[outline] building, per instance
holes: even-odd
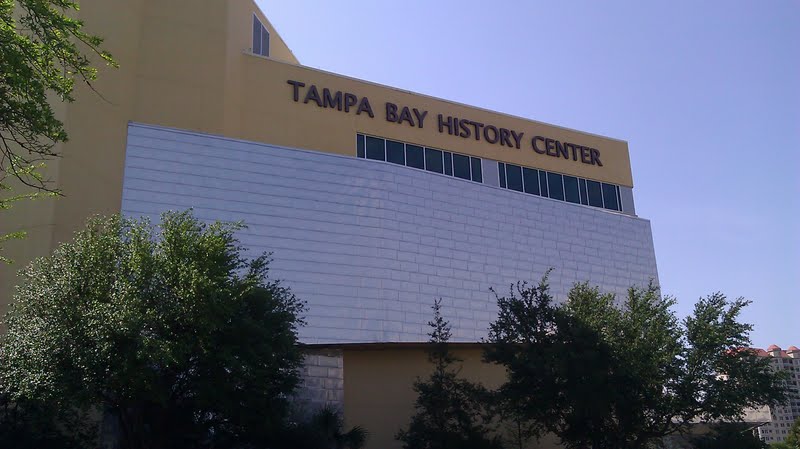
[[[316,349],[306,364],[303,400],[341,405],[347,422],[370,430],[369,448],[399,447],[392,437],[412,413],[414,378],[428,370],[424,350],[432,300],[441,296],[467,376],[492,385],[502,381],[503,371],[480,363],[479,343],[496,311],[491,286],[502,292],[517,280],[538,280],[550,267],[552,292],[561,299],[575,282],[586,281],[618,294],[658,278],[650,222],[636,214],[628,146],[624,141],[523,119],[302,66],[252,0],[209,0],[200,7],[192,0],[82,0],[80,15],[90,31],[106,38],[106,47],[120,64],[120,70],[104,69],[94,86],[103,98],[80,85],[75,104],[58,104],[57,115],[65,124],[71,140],[57,149],[64,156],[50,163],[50,174],[66,197],[20,205],[0,223],[0,232],[27,229],[28,240],[7,243],[7,253],[21,264],[45,254],[82,227],[89,215],[119,213],[156,218],[163,210],[192,208],[205,220],[244,220],[249,226],[239,237],[252,254],[273,251],[273,273],[310,305],[302,340]],[[15,269],[0,265],[0,303],[5,310],[14,284]]]
[[[800,418],[800,350],[795,346],[790,346],[786,351],[775,345],[770,345],[766,351],[760,348],[753,348],[758,356],[771,358],[770,365],[775,371],[782,370],[788,374],[787,384],[789,391],[789,400],[787,404],[773,407],[769,409],[771,421],[758,428],[758,436],[764,441],[768,443],[781,442],[786,438],[793,423]]]

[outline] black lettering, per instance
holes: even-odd
[[[295,102],[299,102],[299,87],[303,87],[306,85],[303,83],[298,81],[292,80],[287,80],[287,83],[293,86],[293,98]]]
[[[480,130],[484,127],[483,123],[471,121],[470,123],[473,125],[475,134],[475,140],[478,141],[480,140]]]
[[[424,126],[424,120],[426,117],[428,113],[428,111],[424,111],[420,112],[418,109],[414,108],[413,110],[415,115],[417,119],[417,123],[419,128],[423,128]]]
[[[447,127],[448,133],[452,135],[454,132],[453,125],[453,121],[452,117],[448,116],[446,122],[443,119],[443,115],[438,113],[438,124],[439,132],[442,133],[444,132],[444,127]]]
[[[512,145],[510,139],[510,132],[509,130],[504,128],[500,128],[499,130],[500,136],[500,142],[501,146],[505,146],[512,147]]]
[[[471,131],[468,127],[471,122],[468,120],[460,120],[459,125],[460,131],[458,135],[463,138],[469,138],[471,135]]]
[[[345,112],[349,112],[350,108],[356,104],[358,100],[356,95],[349,93],[345,93],[344,96],[344,108]]]
[[[592,165],[597,165],[601,167],[603,166],[602,162],[600,160],[600,152],[596,149],[591,148],[590,151],[592,163]]]
[[[540,141],[545,142],[545,138],[541,136],[534,136],[532,140],[532,144],[534,151],[540,154],[544,154],[547,152],[544,150],[539,148],[536,141]]]
[[[556,156],[557,158],[558,154],[555,151],[555,141],[552,139],[547,138],[545,141],[546,150],[546,154],[550,156]]]
[[[386,105],[386,121],[395,122],[396,122],[398,117],[397,114],[397,105],[393,104],[394,103],[387,102]]]
[[[581,162],[585,164],[590,164],[592,163],[590,157],[590,149],[585,147],[580,147],[581,157]]]
[[[308,90],[304,100],[305,105],[310,101],[314,101],[318,107],[322,107],[322,102],[319,95],[318,91],[315,85],[311,85]]]
[[[521,145],[521,141],[524,134],[524,132],[518,134],[513,130],[511,130],[511,134],[513,139],[514,139],[516,149],[520,149]]]
[[[486,125],[483,131],[484,139],[489,143],[493,144],[497,143],[499,139],[499,135],[498,130],[495,126],[491,125]],[[490,140],[489,133],[490,129],[493,135],[491,139]]]
[[[557,154],[564,157],[565,159],[569,159],[568,151],[560,141],[555,141]]]
[[[403,107],[397,121],[399,123],[406,121],[408,122],[410,126],[414,127],[415,125],[410,111],[408,107]]]
[[[332,97],[329,89],[324,87],[323,92],[323,103],[324,107],[329,108],[335,108],[340,111],[342,110],[342,92],[337,90],[336,94]]]
[[[571,148],[572,156],[573,161],[577,161],[577,148],[580,148],[580,146],[577,146],[573,144],[565,143],[565,147],[567,147]]]
[[[367,112],[367,114],[371,117],[369,118],[374,118],[374,114],[372,110],[371,106],[367,97],[363,97],[360,102],[357,110],[356,114],[359,115],[363,112]]]

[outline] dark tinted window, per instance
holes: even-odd
[[[257,16],[253,15],[253,31],[252,50],[254,54],[265,56],[269,56],[269,33],[259,20]]]
[[[365,144],[364,139],[365,139],[364,135],[358,134],[357,135],[357,157],[361,158],[365,158]]]
[[[581,200],[581,204],[588,205],[588,197],[587,193],[586,180],[581,178],[579,180],[579,184]]]
[[[386,151],[387,161],[390,162],[402,165],[405,165],[404,148],[404,143],[388,140],[386,142]]]
[[[471,180],[470,169],[470,164],[469,157],[457,154],[453,154],[453,170],[454,176],[464,179]]]
[[[564,175],[563,178],[565,193],[565,197],[566,201],[574,203],[580,203],[580,198],[578,186],[578,178]]]
[[[366,157],[369,159],[380,160],[385,161],[385,140],[367,136],[366,139]]]
[[[499,183],[502,188],[544,196],[563,201],[618,211],[622,210],[620,191],[618,186],[566,175],[554,173],[498,162]],[[449,152],[356,133],[357,157],[383,161],[444,174],[482,183],[482,159]]]
[[[506,164],[506,179],[508,188],[514,190],[522,192],[523,191],[522,174],[521,167],[516,165]]]
[[[605,209],[619,210],[619,206],[616,189],[616,186],[609,184],[603,183],[602,186],[604,205]]]
[[[269,56],[269,34],[267,30],[262,26],[261,41],[261,51],[259,54],[263,56]]]
[[[548,195],[547,176],[547,172],[543,171],[539,171],[539,175],[541,195],[547,197]]]
[[[419,146],[414,145],[406,144],[406,166],[422,169],[424,169],[424,155],[423,148]]]
[[[257,54],[261,54],[262,50],[262,38],[261,34],[262,30],[262,26],[260,22],[254,14],[253,19],[253,36],[252,49],[253,53]]]
[[[472,157],[471,160],[472,180],[476,182],[482,182],[482,178],[481,159]]]
[[[428,148],[426,148],[425,152],[426,170],[439,173],[443,173],[443,159],[442,151]]]
[[[525,192],[538,195],[540,194],[540,188],[538,178],[538,171],[534,169],[524,168],[523,166],[522,170],[523,174],[524,186]]]
[[[548,172],[547,176],[548,180],[548,187],[549,197],[560,200],[564,200],[564,193],[562,181],[562,175]]]
[[[603,207],[602,193],[601,186],[599,182],[586,180],[588,196],[589,205],[596,207]]]

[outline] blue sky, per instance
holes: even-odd
[[[754,345],[800,346],[800,82],[800,2],[794,0],[689,2],[587,1],[549,2],[407,1],[403,2],[298,0],[288,1],[257,1],[303,65],[571,128],[629,141],[638,215],[651,220],[662,291],[678,298],[678,315],[689,314],[697,298],[716,291],[753,300],[743,319],[754,324]]]

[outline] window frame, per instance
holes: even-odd
[[[522,166],[514,164],[505,164],[506,179],[506,183],[507,189],[519,192],[524,192],[524,182]],[[511,187],[511,183],[512,185],[511,178],[513,177],[516,182],[518,174],[518,185],[519,189]],[[511,173],[513,176],[509,176]]]
[[[253,21],[251,49],[252,53],[259,56],[268,57],[270,56],[270,41],[271,36],[268,29],[260,19],[256,13],[253,13]],[[256,23],[260,26],[259,32],[258,47],[260,51],[256,51],[256,35],[255,37]],[[266,49],[264,49],[264,36],[266,36]]]
[[[601,183],[601,188],[603,195],[604,209],[620,212],[621,210],[621,206],[619,202],[619,197],[618,188],[615,184],[605,183]],[[609,191],[609,200],[613,200],[614,203],[616,203],[616,207],[611,207],[611,204],[607,204],[606,199],[606,192]]]
[[[478,157],[470,156],[471,176],[471,181],[483,184],[482,163],[483,159]]]
[[[565,201],[563,179],[563,175],[559,173],[547,172],[548,192],[548,197],[560,201]],[[560,198],[552,196],[554,194],[560,192],[561,196]],[[557,190],[553,190],[551,187],[555,188]],[[560,189],[557,188],[560,186]],[[553,178],[551,181],[551,177]]]
[[[386,139],[376,137],[367,135],[365,138],[365,153],[366,159],[386,162]],[[370,153],[371,149],[370,142],[371,139],[375,141],[381,141],[382,145],[376,145],[382,147],[382,159],[374,158],[375,157],[370,157]]]
[[[470,181],[472,180],[471,167],[471,162],[470,157],[462,154],[456,153],[452,153],[453,174],[452,176],[456,178]],[[456,175],[457,160],[462,164],[466,161],[466,177],[462,176]],[[463,166],[459,166],[460,170],[464,168]],[[460,174],[464,174],[463,172]]]
[[[431,172],[440,174],[444,174],[444,151],[436,148],[424,147],[425,151],[424,153],[425,157],[425,170]],[[435,170],[436,167],[429,166],[429,155],[434,155],[439,152],[439,156],[438,158],[441,171]],[[436,157],[430,156],[430,162],[432,163],[436,162]]]
[[[564,194],[564,201],[573,204],[581,204],[580,189],[580,184],[579,177],[562,174],[562,179]],[[574,179],[574,189],[567,189],[568,181],[568,177],[570,180],[570,185]],[[571,194],[577,196],[570,199]]]
[[[406,166],[406,162],[405,145],[403,142],[390,139],[384,139],[385,145],[385,162],[391,163],[397,165]],[[396,161],[390,160],[390,146],[394,146],[399,144],[399,148],[394,149],[399,149],[402,157],[402,161]]]
[[[605,208],[603,196],[602,186],[602,182],[593,180],[586,179],[587,187],[587,193],[588,205],[591,207]],[[600,199],[600,204],[598,205],[593,204],[592,199],[591,187],[595,186],[599,189]]]
[[[411,168],[421,170],[425,170],[425,147],[420,145],[405,143],[405,147],[406,151],[405,155],[406,165],[404,166]],[[418,149],[421,156],[420,160],[422,162],[421,166],[409,165],[409,162],[412,158],[409,157],[409,152],[416,152]]]
[[[540,196],[539,174],[538,173],[540,170],[523,166],[522,169],[523,187],[524,193],[533,195]],[[530,182],[525,181],[527,178]]]

